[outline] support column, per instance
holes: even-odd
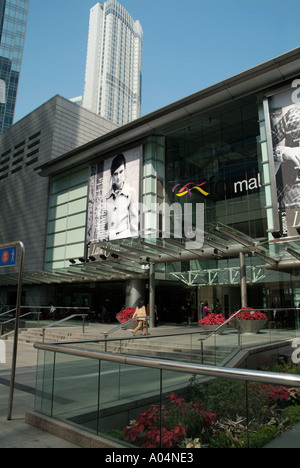
[[[137,307],[140,300],[145,300],[144,295],[144,293],[145,285],[143,280],[136,279],[132,279],[127,282],[126,289],[126,307]]]
[[[149,279],[149,307],[150,323],[150,327],[153,328],[155,327],[155,264],[151,263],[150,262]]]
[[[245,254],[240,252],[239,256],[240,262],[240,269],[241,289],[241,307],[248,307],[247,290],[246,270],[245,255]]]

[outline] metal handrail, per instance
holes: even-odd
[[[45,341],[45,337],[46,329],[51,328],[57,326],[60,324],[70,320],[74,318],[82,317],[83,321],[83,335],[85,332],[85,318],[89,315],[87,314],[74,314],[70,316],[48,325],[42,328],[43,336],[43,342]]]
[[[230,378],[235,380],[239,380],[251,382],[257,382],[276,385],[283,385],[287,386],[300,387],[300,376],[292,374],[285,374],[254,370],[229,368],[188,363],[184,363],[173,361],[125,355],[121,354],[113,354],[99,351],[94,351],[71,348],[64,348],[62,343],[58,346],[53,344],[34,343],[34,348],[39,350],[46,351],[99,360],[103,360],[111,362],[142,367],[154,368],[164,371],[172,371],[202,375],[218,378]]]
[[[19,319],[21,319],[29,315],[38,315],[38,328],[40,328],[40,317],[43,313],[40,309],[45,309],[43,310],[49,309],[50,311],[51,307],[49,306],[21,306],[20,309],[30,309],[30,311],[20,316]],[[75,317],[83,317],[83,334],[85,331],[85,318],[89,314],[74,314],[70,316],[48,325],[43,328],[43,336],[45,335],[44,328],[52,327],[59,323],[69,320]],[[56,307],[55,310],[60,309],[83,310],[91,310],[87,307],[79,307],[81,308],[75,307]],[[2,335],[3,326],[11,322],[15,322],[15,316],[11,319],[0,323],[0,338]],[[15,308],[0,314],[0,317],[11,314],[16,312],[16,308]],[[39,312],[32,311],[32,309],[38,309],[39,308]]]
[[[16,311],[16,309],[11,309],[13,310],[10,310],[0,314],[0,317],[2,317],[14,311]]]
[[[5,325],[11,322],[15,322],[16,319],[14,318],[11,319],[0,323],[0,336],[2,335],[3,325]],[[19,319],[21,319],[29,315],[38,315],[38,320],[41,313],[39,312],[29,312],[25,314],[24,314],[19,317]],[[16,310],[17,309],[12,309],[12,310],[8,312],[15,312]]]

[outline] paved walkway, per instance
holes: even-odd
[[[0,363],[0,448],[80,448],[72,444],[43,431],[29,425],[25,423],[25,413],[34,409],[37,356],[37,351],[32,344],[19,342],[13,406],[11,422],[7,420],[10,386],[13,344],[13,341],[5,341],[6,353],[6,364]],[[114,327],[113,325],[102,325],[94,324],[86,329],[86,339],[92,334],[97,334],[102,339],[103,333]],[[125,331],[121,330],[112,336],[117,337],[131,337],[131,331]],[[164,327],[152,331],[152,335],[160,335],[168,332]],[[177,327],[176,330],[180,331]]]
[[[18,350],[18,357],[16,375],[16,380],[11,421],[7,421],[10,385],[12,352],[12,342],[7,341],[6,344],[6,365],[0,363],[0,448],[79,448],[50,434],[30,426],[25,423],[25,413],[29,410],[33,410],[34,406],[36,364],[37,360],[37,352],[31,344],[19,343]]]

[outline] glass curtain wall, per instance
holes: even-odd
[[[216,110],[197,119],[191,124],[168,135],[166,139],[166,188],[170,203],[178,202],[176,191],[172,191],[177,184],[181,186],[191,183],[190,187],[201,184],[201,191],[192,191],[192,197],[181,197],[180,202],[205,203],[205,230],[213,223],[220,222],[236,229],[254,238],[266,237],[267,226],[266,221],[263,181],[261,171],[260,136],[257,103],[249,101],[241,101],[225,108]]]
[[[0,132],[4,131],[12,125],[13,121],[15,108],[24,47],[28,13],[29,7],[29,0],[0,0]]]
[[[213,232],[217,223],[221,223],[257,239],[267,239],[267,219],[265,207],[265,192],[261,156],[260,133],[257,100],[257,96],[250,96],[245,99],[211,111],[189,120],[186,124],[170,130],[165,140],[166,150],[166,177],[165,181],[166,197],[168,203],[192,203],[194,212],[197,203],[203,203],[205,207],[204,231]],[[198,259],[192,261],[166,265],[166,278],[170,281],[175,281],[181,278],[181,285],[184,289],[181,301],[192,299],[197,310],[197,300],[192,297],[198,295],[198,311],[194,310],[193,321],[199,315],[200,299],[206,298],[212,303],[219,297],[227,314],[240,305],[240,267],[238,258],[222,258],[212,254],[212,258]],[[264,283],[266,275],[264,262],[251,256],[247,257],[247,281],[252,284],[259,282]],[[187,195],[179,197],[180,191],[186,186],[191,190]],[[258,302],[262,303],[262,296],[258,295]]]
[[[217,222],[226,225],[254,239],[265,240],[268,246],[268,228],[266,192],[269,180],[264,169],[264,158],[262,154],[262,137],[259,124],[259,108],[257,96],[248,97],[189,120],[185,125],[171,129],[165,139],[166,151],[166,176],[165,183],[167,203],[193,203],[193,209],[197,203],[205,203],[205,221],[204,228],[207,233],[213,232]],[[198,259],[191,261],[166,265],[166,278],[170,281],[179,281],[184,291],[183,298],[198,294],[198,315],[200,299],[207,298],[213,303],[218,296],[223,303],[223,312],[230,313],[240,306],[240,270],[239,257],[223,258],[216,253],[212,258]],[[264,261],[250,253],[246,258],[246,269],[248,296],[248,305],[255,307],[272,307],[275,303],[285,307],[293,307],[298,285],[295,278],[288,273],[269,270]],[[178,192],[187,186],[191,191],[184,196],[178,197]]]

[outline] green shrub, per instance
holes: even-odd
[[[294,426],[296,424],[300,421],[300,406],[290,406],[284,409],[282,414],[283,418],[284,418],[288,419],[288,423],[290,426]]]
[[[273,440],[276,435],[277,430],[275,426],[269,426],[267,427],[263,427],[259,429],[255,432],[250,432],[249,435],[249,448],[262,448],[264,447]],[[239,438],[245,442],[245,446],[247,447],[248,443],[247,436],[248,435],[244,434]]]

